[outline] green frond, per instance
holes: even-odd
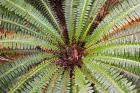
[[[69,86],[70,88],[70,71],[68,70],[69,71],[65,71],[63,75],[62,79],[59,86],[59,87],[61,88],[55,91],[57,92],[58,90],[58,93],[69,93],[70,89]],[[62,86],[60,86],[60,85],[61,85]]]
[[[88,11],[90,10],[90,7],[92,0],[80,0],[79,4],[77,8],[77,13],[76,24],[76,28],[75,37],[76,41],[78,41],[82,30],[83,28],[84,21],[86,21],[85,17],[86,18],[87,18],[86,15],[88,15]]]
[[[90,11],[89,16],[87,19],[87,22],[84,24],[86,24],[83,30],[82,31],[80,39],[81,38],[80,40],[82,40],[80,41],[84,40],[90,28],[95,20],[95,18],[96,18],[98,13],[103,6],[107,0],[95,0],[92,5],[92,7]]]
[[[6,36],[1,36],[0,41],[0,45],[1,43],[3,48],[18,49],[34,49],[37,47],[35,46],[39,46],[54,50],[58,50],[58,48],[57,47],[52,45],[53,44],[49,44],[49,43],[45,41],[31,36],[20,34],[13,34],[15,35],[8,36],[4,37]]]
[[[63,74],[61,74],[57,79],[57,80],[54,85],[55,86],[51,88],[51,91],[49,91],[49,90],[48,88],[48,93],[54,93],[59,92],[61,84],[63,79],[62,80]]]
[[[45,32],[47,36],[51,36],[52,37],[56,39],[54,40],[58,40],[62,42],[61,43],[63,42],[61,37],[60,36],[55,30],[52,26],[53,25],[49,24],[46,18],[41,15],[43,14],[39,14],[41,13],[34,8],[34,7],[22,0],[23,1],[15,0],[1,0],[0,3],[0,4],[6,8],[10,11],[14,11],[14,13],[19,15],[20,16],[24,18],[28,21],[41,29],[41,31]]]
[[[40,14],[44,14],[42,15],[45,16],[47,18],[48,22],[52,24],[52,25],[58,32],[59,33],[61,34],[62,33],[61,30],[59,23],[58,18],[55,13],[52,6],[50,5],[50,1],[46,0],[33,0],[35,1],[29,0],[24,0],[30,3],[32,5],[38,10],[42,13]]]
[[[139,43],[140,45],[139,38],[139,34],[137,34],[135,35],[127,36],[125,37],[112,40],[109,41],[104,43],[105,42],[96,45],[92,47],[91,46],[88,50],[91,52],[89,53],[93,53],[95,51],[96,52],[100,52],[104,50],[113,49],[122,47],[120,48],[130,48],[128,49],[133,48],[139,48],[140,47]]]
[[[109,56],[121,58],[132,60],[138,61],[139,62],[140,61],[139,56],[140,58],[140,48],[135,47],[137,48],[133,47],[134,48],[127,47],[129,48],[124,48],[118,49],[120,48],[113,49],[109,49],[96,54],[97,55],[101,56],[99,55],[103,56],[101,55],[105,56]]]
[[[84,75],[77,66],[76,68],[75,66],[75,83],[78,87],[79,91],[78,89],[79,92],[88,93],[88,90],[86,86],[85,76]]]
[[[60,67],[52,64],[48,66],[45,70],[40,73],[38,74],[40,75],[38,75],[34,78],[32,82],[29,83],[29,85],[27,84],[29,86],[31,86],[31,88],[27,89],[27,92],[31,91],[29,92],[34,93],[35,93],[40,91],[41,87],[42,89],[44,85],[49,84],[50,81],[54,74],[58,72],[59,68]]]
[[[87,65],[87,69],[88,67],[90,71],[91,70],[94,75],[100,83],[104,84],[108,89],[109,87],[110,92],[112,93],[117,91],[119,93],[135,93],[136,91],[134,86],[130,84],[129,83],[127,79],[125,78],[121,78],[123,77],[119,74],[121,73],[116,70],[111,68],[111,67],[103,65],[93,61],[91,63],[90,60],[85,59],[85,62],[84,60],[86,67]]]
[[[101,36],[105,34],[111,30],[113,26],[114,26],[123,22],[124,23],[129,21],[126,20],[130,20],[135,18],[136,15],[138,19],[138,17],[140,17],[138,12],[139,12],[140,5],[138,0],[132,0],[134,1],[126,0],[125,1],[114,8],[111,12],[112,13],[108,15],[104,20],[98,27],[94,32],[94,34],[92,34],[92,36],[87,39],[87,42],[86,47],[89,47],[96,43],[98,39],[99,40],[101,37]]]
[[[74,77],[71,81],[71,85],[70,89],[71,89],[70,93],[78,93],[78,85],[75,84],[75,79]]]
[[[129,25],[132,26],[125,29],[125,27],[123,28],[122,26],[121,30],[122,29],[121,31],[118,27],[119,31],[116,30],[116,33],[114,29],[114,33],[113,31],[112,33],[109,37],[109,33],[107,36],[106,34],[107,38],[106,40],[103,41],[105,42],[101,42],[99,43],[104,43],[110,41],[118,39],[121,39],[122,37],[122,39],[129,36],[134,36],[132,35],[136,36],[137,34],[137,37],[140,33],[139,27],[140,29],[139,24],[139,22],[136,22],[133,26]],[[134,22],[135,22],[135,21],[134,20]],[[127,25],[126,24],[126,26],[127,26]],[[104,37],[104,36],[103,35],[103,37]]]
[[[72,42],[72,41],[74,34],[74,27],[75,25],[74,18],[76,18],[76,16],[74,12],[76,11],[76,8],[75,7],[77,6],[77,2],[79,1],[71,0],[65,0],[64,2],[64,6],[65,16],[67,27],[69,35],[69,40],[71,44]]]
[[[133,83],[135,86],[136,84],[136,90],[137,88],[139,92],[139,86],[140,88],[139,82],[140,76],[135,74],[135,73],[126,68],[122,67],[120,68],[119,66],[111,64],[105,63],[106,64],[115,69],[116,69],[121,72],[121,75],[124,75],[122,76],[126,78]],[[103,65],[103,61],[99,61],[97,62],[102,62]]]
[[[94,89],[95,87],[94,91],[98,91],[100,93],[101,91],[105,93],[109,93],[108,89],[103,86],[103,85],[99,83],[90,70],[84,65],[85,66],[82,66],[81,70],[86,77],[90,82],[94,84]]]
[[[138,38],[140,33],[139,27],[139,23],[134,26],[127,29],[122,30],[121,32],[117,32],[112,35],[113,36],[108,36],[107,39],[96,44],[95,43],[92,47],[88,48],[91,49],[100,45],[104,45],[104,44],[109,42],[112,43],[110,42],[120,40],[120,42],[125,39],[127,40],[128,38],[129,40],[133,38],[133,37],[137,37]],[[138,40],[139,39],[137,39],[137,40]],[[135,41],[135,40],[134,39],[134,41]]]
[[[66,71],[62,74],[62,76],[58,78],[58,81],[57,81],[53,92],[49,92],[52,93],[57,93],[55,92],[60,93],[69,93],[70,89],[69,88],[69,73],[70,72]]]
[[[49,93],[56,93],[57,90],[55,90],[59,87],[61,79],[62,79],[62,75],[64,70],[61,68],[52,78],[49,84],[47,84],[46,92]]]
[[[54,57],[55,56],[45,53],[38,53],[36,54],[27,56],[24,58],[20,58],[18,59],[14,62],[9,62],[3,65],[0,65],[0,71],[1,69],[0,74],[0,83],[1,81],[0,86],[2,87],[7,86],[4,84],[6,84],[5,82],[9,83],[9,85],[12,80],[14,81],[18,76],[19,76],[25,73],[26,73],[26,70],[27,72],[29,67],[33,68],[32,67],[32,65],[36,65],[37,64],[45,58],[49,59]]]
[[[43,62],[37,66],[32,68],[32,69],[21,77],[18,81],[18,82],[15,83],[10,89],[9,93],[15,93],[17,89],[19,89],[27,80],[35,75],[40,72],[44,70],[42,69],[44,69],[49,65],[49,61],[44,61],[46,62]]]
[[[42,32],[41,34],[41,30],[39,33],[39,29],[34,26],[24,19],[19,16],[16,15],[12,12],[6,10],[8,9],[3,8],[5,9],[1,9],[0,14],[1,12],[0,18],[1,24],[0,22],[1,27],[2,27],[10,31],[12,30],[18,32],[19,32],[30,35],[41,38],[42,40],[44,38],[45,40],[45,34],[44,36],[45,32],[44,34]],[[10,19],[9,17],[10,15]]]
[[[109,56],[98,56],[93,59],[95,60],[107,63],[107,64],[111,64],[121,68],[125,68],[125,69],[130,71],[136,74],[140,75],[139,72],[140,74],[140,68],[139,70],[140,66],[140,62],[138,61],[127,59],[117,57]]]
[[[55,12],[54,14],[49,4],[49,2],[47,2],[44,0],[40,0],[40,1],[45,8],[47,12],[46,14],[50,14],[49,15],[54,23],[57,27],[59,33],[62,33],[61,30],[59,23],[57,22]]]
[[[35,49],[35,46],[38,46],[36,45],[35,44],[35,40],[31,37],[29,36],[25,36],[20,34],[16,34],[12,36],[5,36],[7,37],[3,36],[2,36],[0,40],[0,44],[2,44],[2,47],[4,48],[17,49],[15,48],[20,49]]]

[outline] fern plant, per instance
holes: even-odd
[[[18,54],[19,56],[14,59],[10,59],[5,63],[0,65],[0,93],[140,93],[140,41],[140,0],[0,0],[0,28],[4,30],[0,33],[0,56]]]

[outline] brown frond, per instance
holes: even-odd
[[[91,35],[93,33],[94,29],[96,29],[101,21],[104,19],[107,14],[109,14],[109,12],[110,8],[111,8],[116,5],[121,1],[119,0],[107,0],[99,12],[94,22],[93,22],[91,27],[88,33],[88,35]]]
[[[9,31],[5,29],[1,28],[0,29],[0,36],[10,36],[16,34],[16,32],[14,31]]]
[[[46,48],[40,46],[36,46],[36,49],[46,52],[52,54],[58,54],[58,51],[56,51]]]
[[[68,44],[69,40],[68,41],[69,37],[68,39],[68,33],[67,29],[66,22],[63,9],[62,5],[62,1],[64,0],[50,0],[50,3],[56,14],[58,18],[59,22],[61,26],[63,37],[64,35],[65,43]]]
[[[116,27],[114,27],[112,32],[107,34],[108,35],[104,35],[102,39],[98,41],[100,42],[105,41],[114,36],[114,35],[123,31],[125,31],[125,29],[127,29],[138,24],[139,22],[140,24],[140,18],[138,18],[134,20],[133,19],[129,22],[125,24],[120,27],[114,26]]]
[[[9,49],[0,49],[0,64],[3,64],[7,62],[15,60],[30,53],[30,51],[20,50],[16,50],[18,51],[13,52]],[[2,54],[2,51],[9,51],[7,52],[3,52]],[[10,51],[11,51],[11,52],[10,53]]]

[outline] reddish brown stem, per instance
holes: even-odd
[[[130,20],[132,21],[127,23],[128,24],[121,25],[123,26],[119,28],[117,27],[113,28],[113,31],[112,32],[107,34],[103,36],[103,38],[98,41],[100,42],[105,41],[114,36],[114,35],[123,31],[125,31],[125,29],[127,29],[139,23],[140,23],[140,18],[138,18],[134,20]]]

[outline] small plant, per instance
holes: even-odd
[[[3,93],[140,93],[140,41],[140,0],[0,0],[0,46],[0,56],[5,58],[6,62],[0,65],[0,92]],[[7,55],[13,55],[8,58],[8,56],[6,60]]]

